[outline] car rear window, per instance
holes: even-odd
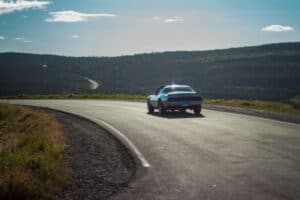
[[[165,88],[163,91],[163,93],[167,93],[180,91],[187,92],[193,92],[193,89],[189,87],[167,87],[169,88]]]

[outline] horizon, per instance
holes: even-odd
[[[49,54],[47,53],[43,54],[32,52],[25,52],[9,51],[5,51],[1,52],[0,50],[0,54],[28,54],[32,55],[51,56],[69,57],[82,58],[114,58],[132,56],[147,55],[156,54],[173,53],[184,52],[182,53],[197,52],[201,52],[216,51],[220,51],[234,49],[247,48],[251,48],[267,46],[274,45],[291,44],[300,43],[300,41],[296,41],[292,42],[286,42],[272,43],[268,43],[256,45],[244,46],[240,46],[225,48],[210,49],[196,50],[178,50],[166,51],[148,52],[136,53],[132,54],[128,54],[113,56],[90,56],[92,55],[82,56],[78,55],[78,56],[69,55],[57,54]]]
[[[234,48],[250,46],[260,46],[266,44],[294,42],[300,41],[300,35],[298,31],[300,27],[300,13],[298,9],[300,5],[299,1],[289,0],[285,1],[273,0],[266,2],[255,0],[250,2],[234,0],[221,1],[213,0],[209,1],[199,0],[192,0],[188,2],[177,0],[166,0],[162,2],[158,0],[151,0],[143,2],[136,0],[121,0],[112,2],[108,0],[90,0],[88,4],[83,0],[74,1],[64,0],[18,0],[10,1],[0,0],[0,52],[23,52],[37,54],[59,55],[81,57],[114,57],[130,55],[179,51],[199,51]]]

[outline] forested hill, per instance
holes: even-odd
[[[147,94],[151,93],[160,85],[172,83],[192,85],[195,89],[200,91],[205,97],[222,98],[245,98],[271,100],[278,100],[287,99],[300,94],[300,42],[275,44],[220,50],[180,52],[169,52],[117,57],[69,57],[49,55],[41,55],[17,53],[0,53],[0,96],[24,94],[74,93],[124,93]],[[97,81],[101,85],[95,90],[90,90],[88,81],[84,76]]]

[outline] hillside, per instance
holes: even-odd
[[[0,96],[24,94],[71,93],[124,93],[149,94],[162,84],[175,83],[191,84],[196,90],[200,90],[205,97],[216,98],[245,98],[269,100],[282,100],[291,98],[300,94],[300,42],[295,43],[284,43],[250,47],[236,48],[222,50],[174,52],[169,52],[117,57],[68,57],[49,55],[40,55],[16,53],[0,53]],[[90,90],[88,82],[84,76],[97,81],[101,85],[95,90]]]

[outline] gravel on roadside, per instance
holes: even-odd
[[[110,134],[94,123],[75,116],[52,110],[43,109],[48,113],[56,118],[63,124],[65,133],[68,139],[68,147],[64,156],[67,164],[71,171],[73,178],[73,183],[60,194],[56,198],[60,200],[81,200],[85,199],[89,200],[96,199],[106,199],[118,191],[127,187],[128,183],[134,175],[136,170],[135,164],[129,151],[117,140]]]

